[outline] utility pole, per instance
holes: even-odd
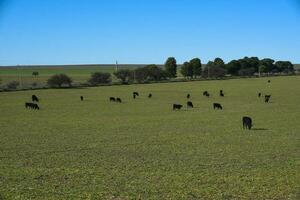
[[[116,60],[115,70],[117,73],[118,69],[118,61]]]

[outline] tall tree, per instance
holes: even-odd
[[[270,73],[271,72],[275,69],[274,60],[269,58],[265,58],[260,61],[260,65],[262,65],[266,67],[266,72]]]
[[[93,74],[92,72],[90,79],[87,81],[92,85],[96,85],[100,84],[111,83],[112,79],[111,80],[111,75],[110,73],[98,72],[94,72]]]
[[[227,62],[226,68],[229,74],[234,75],[238,75],[239,73],[240,68],[241,70],[241,65],[239,61],[235,60],[230,61],[228,64]]]
[[[65,74],[57,74],[52,76],[47,80],[47,84],[51,87],[62,87],[64,85],[68,85],[70,88],[72,81],[72,79],[68,76]]]
[[[38,71],[34,71],[33,73],[32,71],[32,75],[36,77],[40,74],[39,73]]]
[[[277,61],[275,64],[276,69],[277,67],[278,72],[286,72],[284,73],[292,72],[294,71],[294,67],[292,63],[289,61]]]
[[[152,81],[158,81],[166,79],[166,72],[161,68],[154,64],[150,64],[152,65],[147,65],[145,68],[145,69],[147,73],[147,78]]]
[[[171,78],[175,78],[177,73],[177,62],[175,58],[173,57],[169,57],[165,63],[165,71],[169,74],[167,75]]]
[[[260,61],[258,57],[251,57],[250,59],[249,57],[249,62],[251,66],[251,68],[255,69],[255,72],[259,71],[258,70],[259,64],[260,66]]]
[[[220,67],[225,69],[225,65],[224,61],[220,58],[216,58],[214,61],[214,65],[218,67]]]
[[[129,69],[120,69],[122,70],[117,70],[119,71],[112,73],[119,79],[120,79],[123,84],[127,83],[133,79],[133,71]]]
[[[187,77],[192,78],[193,76],[193,67],[191,63],[189,62],[184,62],[182,66],[181,67],[181,74],[185,77]]]
[[[201,75],[202,71],[202,67],[201,60],[199,58],[195,58],[193,59],[189,62],[191,66],[193,73],[193,75],[196,79],[196,77]]]

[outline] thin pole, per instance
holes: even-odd
[[[118,61],[116,61],[116,64],[115,69],[117,73],[118,70]]]

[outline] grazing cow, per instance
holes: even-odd
[[[148,98],[152,98],[152,94],[150,93],[149,92]]]
[[[138,96],[139,96],[139,93],[137,92],[133,92],[133,95]]]
[[[116,101],[116,102],[121,103],[122,103],[122,102],[121,98],[117,98]]]
[[[262,94],[260,93],[258,93],[258,97],[260,98]]]
[[[32,101],[35,102],[39,102],[39,100],[37,96],[36,95],[32,95]]]
[[[33,104],[33,109],[38,110],[40,109],[38,105],[37,104]]]
[[[265,95],[265,103],[268,103],[271,97],[271,95]]]
[[[192,102],[190,101],[188,101],[187,104],[187,108],[193,108],[194,107]]]
[[[32,104],[34,103],[27,103],[26,101],[25,106],[26,109],[30,108],[31,109],[32,108]]]
[[[39,110],[40,109],[38,105],[34,103],[25,103],[25,108],[30,109]]]
[[[204,91],[203,94],[203,96],[209,97],[211,95],[207,92],[209,91]]]
[[[243,129],[247,129],[251,130],[252,126],[252,119],[249,117],[243,117],[242,119],[243,125]]]
[[[179,104],[173,104],[173,110],[180,110],[183,106]]]
[[[223,90],[220,90],[220,96],[223,97],[224,97],[224,95]]]
[[[268,83],[272,82],[270,81],[272,80],[268,80]]]
[[[220,105],[222,104],[217,103],[213,103],[213,107],[214,109],[218,109],[222,110],[224,108]]]
[[[113,97],[111,97],[109,98],[110,102],[115,102],[117,100]]]
[[[84,99],[84,97],[82,96],[80,96],[81,101],[85,100]]]
[[[190,97],[190,94],[187,94],[187,99],[191,98]]]

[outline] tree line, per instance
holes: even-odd
[[[246,57],[226,63],[220,58],[216,58],[204,65],[199,58],[194,58],[189,61],[184,62],[182,65],[178,65],[176,59],[173,57],[169,57],[166,61],[163,66],[160,66],[153,64],[133,69],[121,69],[114,72],[113,74],[122,84],[154,82],[173,79],[177,77],[179,71],[183,77],[187,79],[208,78],[220,78],[226,76],[249,76],[279,73],[294,73],[294,65],[289,61],[278,61],[268,58],[260,59],[256,57]],[[71,78],[65,74],[58,74],[52,76],[47,80],[47,84],[51,87],[56,87],[71,86],[72,82]],[[110,84],[112,81],[112,74],[100,72],[96,72],[91,74],[88,84],[93,86],[101,84]],[[9,89],[16,89],[19,84],[16,80],[6,85]],[[36,71],[31,74],[36,77],[40,74]]]
[[[246,76],[261,75],[279,73],[294,73],[294,65],[289,61],[278,61],[276,62],[272,59],[268,58],[260,59],[256,57],[245,57],[241,59],[237,60],[233,60],[227,63],[224,62],[221,58],[217,58],[212,61],[209,61],[206,65],[202,65],[200,58],[194,58],[189,61],[184,62],[180,67],[174,57],[170,57],[165,61],[164,67],[160,67],[156,65],[149,65],[145,67],[129,70],[131,69],[122,69],[114,73],[114,76],[119,79],[123,83],[136,82],[140,83],[150,81],[158,81],[175,78],[177,77],[178,69],[183,77],[190,79],[203,78],[216,78],[223,77],[227,75],[236,76]]]

